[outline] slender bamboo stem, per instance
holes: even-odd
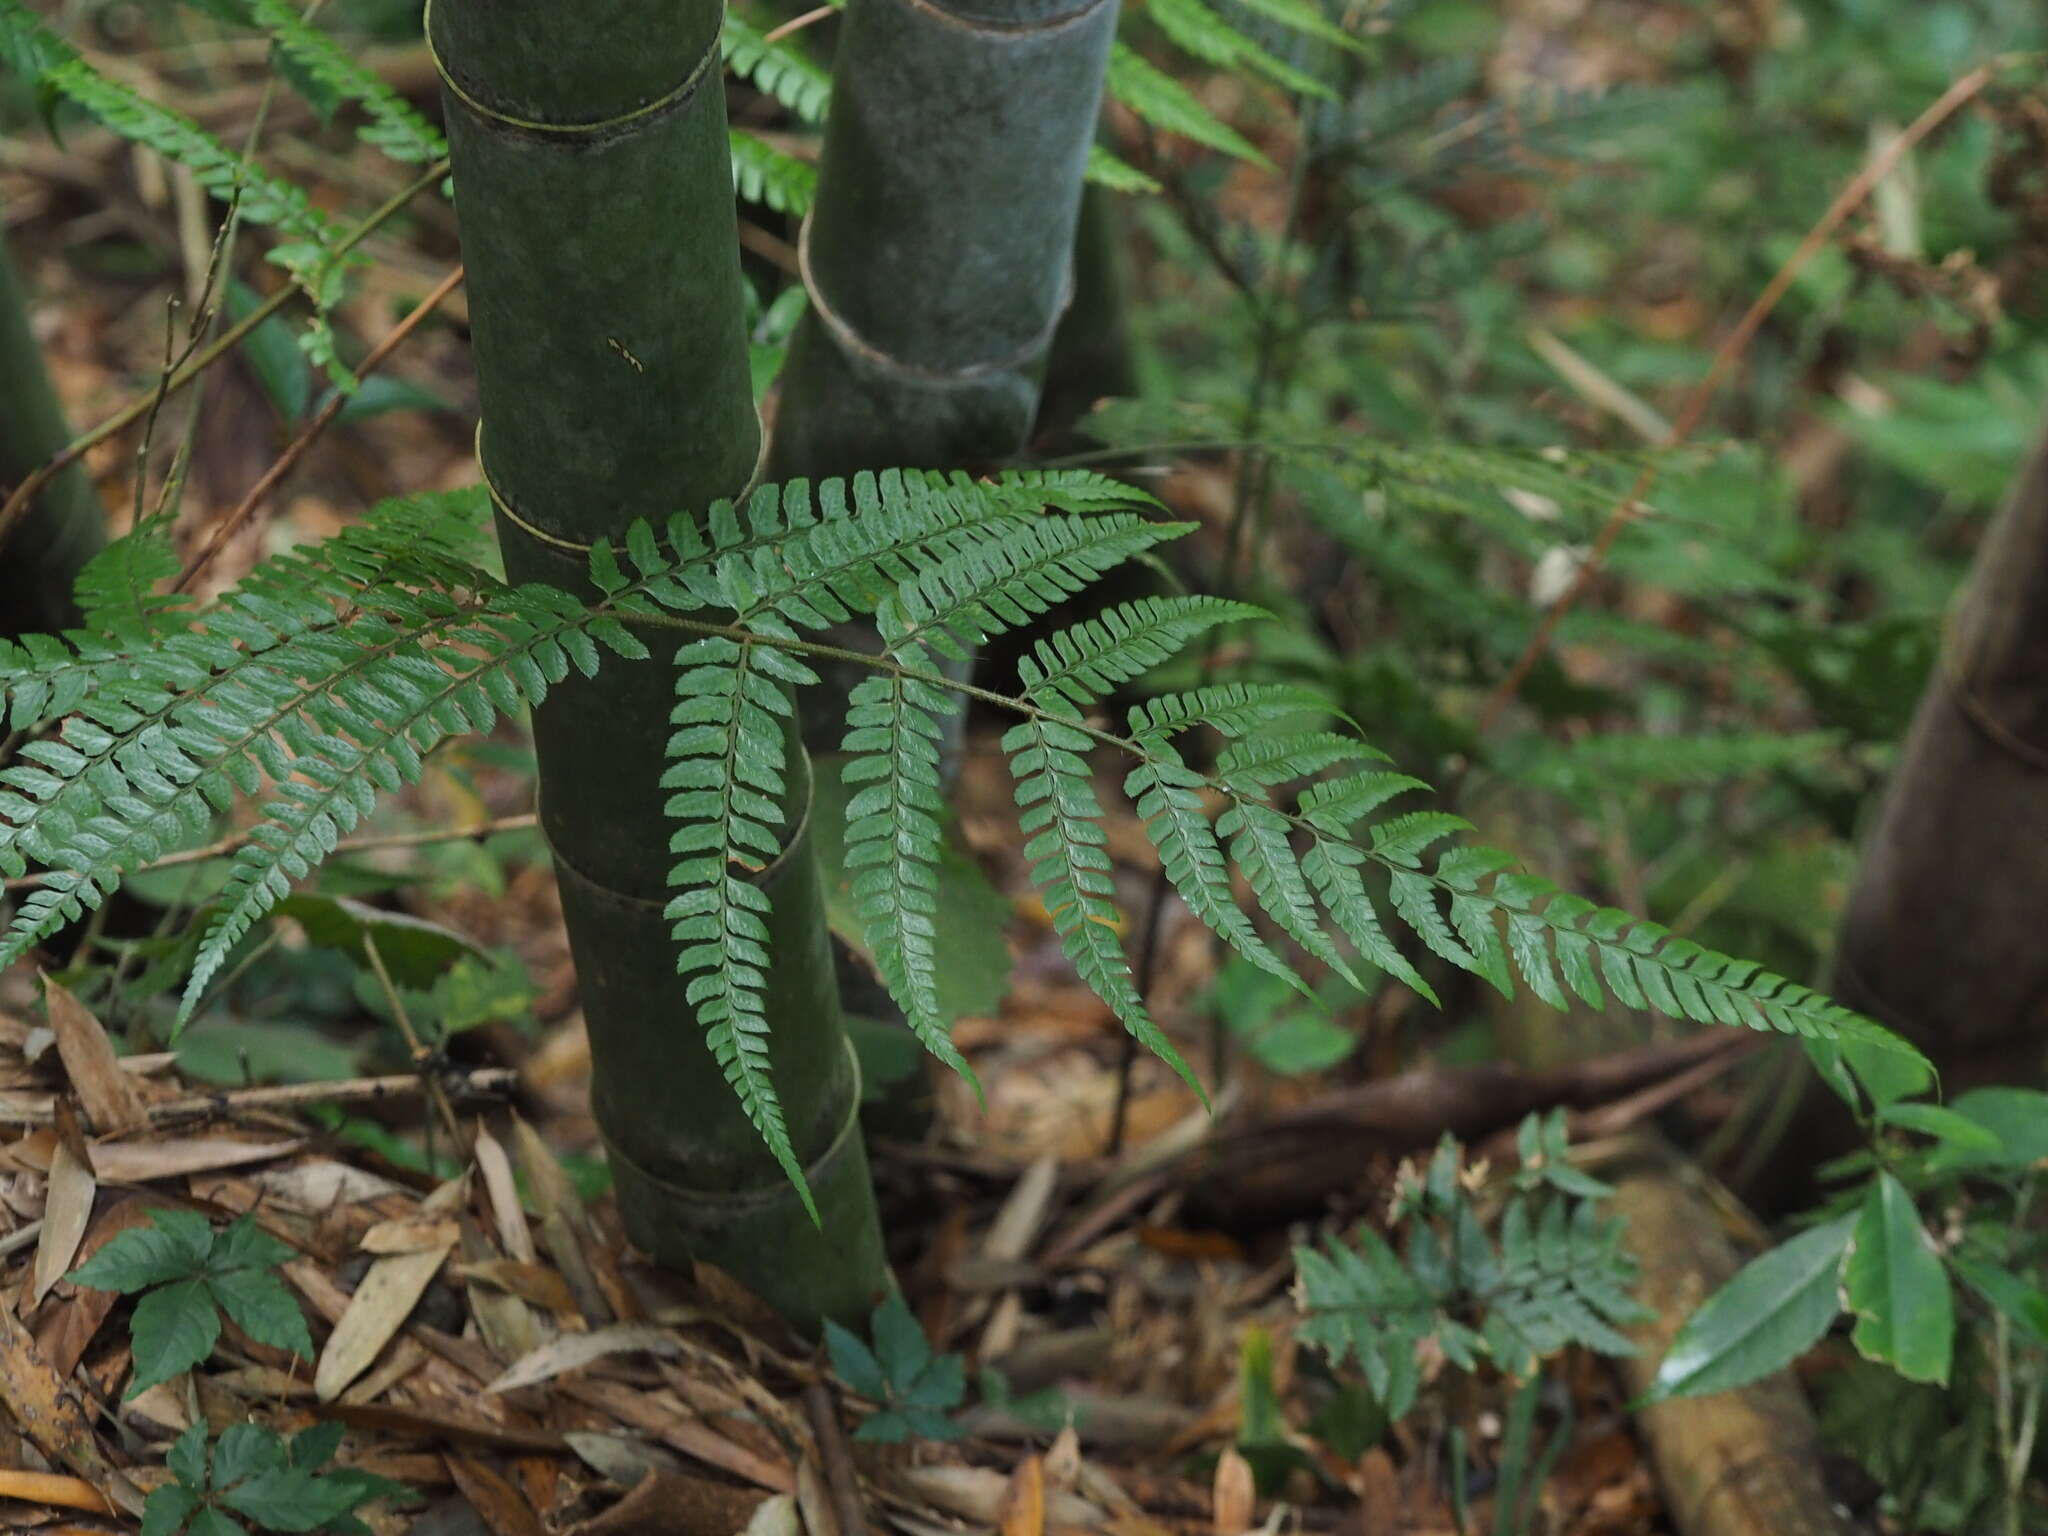
[[[77,617],[71,591],[79,569],[104,541],[104,511],[83,469],[73,467],[48,481],[24,506],[23,518],[0,560],[0,635],[56,631],[75,624]],[[25,302],[4,249],[0,247],[0,487],[14,488],[63,447],[70,435],[28,323]]]
[[[435,0],[427,31],[443,70],[482,409],[480,461],[494,492],[508,575],[589,594],[585,550],[631,524],[741,493],[755,473],[760,438],[750,393],[718,43],[719,0],[610,0],[584,7],[547,0]],[[535,714],[543,828],[553,849],[593,1052],[593,1107],[608,1147],[629,1235],[662,1261],[710,1260],[799,1322],[863,1314],[888,1281],[864,1150],[855,1129],[859,1082],[838,1011],[814,852],[805,821],[810,778],[797,754],[782,855],[751,879],[770,898],[770,966],[764,980],[771,1066],[790,1134],[824,1219],[815,1228],[723,1078],[676,965],[669,918],[667,793],[661,787],[676,669],[663,659],[608,663],[595,680],[564,683]]]
[[[1116,18],[1116,0],[851,0],[840,32],[818,198],[800,239],[801,270],[812,304],[791,341],[768,459],[769,478],[780,481],[907,465],[972,468],[1016,456],[1030,433],[1048,352],[1073,288],[1073,257],[1084,180]],[[836,746],[846,695],[859,676],[829,670],[811,705],[815,747]]]

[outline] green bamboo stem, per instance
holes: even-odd
[[[478,456],[497,498],[499,534],[509,575],[584,592],[586,547],[628,526],[741,493],[754,476],[760,439],[749,388],[718,44],[719,0],[611,0],[585,7],[544,0],[435,0],[427,28],[444,75],[483,419]],[[805,823],[809,774],[792,771],[787,847],[758,879],[771,896],[770,1057],[790,1132],[824,1219],[815,1228],[715,1065],[676,969],[669,922],[667,793],[659,787],[673,698],[672,642],[649,630],[652,662],[609,662],[595,680],[564,683],[535,714],[542,824],[553,851],[592,1044],[594,1111],[610,1152],[622,1214],[633,1241],[665,1263],[709,1260],[800,1323],[862,1315],[889,1282],[863,1146],[849,1131],[860,1096],[832,982],[817,869]]]
[[[79,616],[71,594],[79,569],[104,543],[104,512],[84,469],[74,464],[42,486],[0,551],[0,635],[58,631],[76,624]],[[64,448],[71,436],[29,326],[24,296],[5,252],[0,247],[0,499]]]
[[[776,481],[906,465],[976,468],[1017,455],[1029,435],[1052,336],[1070,295],[1080,201],[1116,19],[1116,0],[851,0],[842,24],[816,202],[799,242],[811,307],[795,333],[782,379],[768,469]],[[829,672],[812,708],[814,746],[836,741],[845,695],[859,676]]]

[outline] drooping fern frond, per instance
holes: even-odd
[[[829,108],[832,89],[830,73],[813,61],[800,43],[788,38],[770,41],[766,34],[727,11],[721,38],[722,59],[729,72],[785,105],[801,122],[822,124]]]
[[[1071,471],[993,477],[900,472],[770,488],[591,551],[592,601],[544,587],[508,587],[476,563],[489,502],[479,491],[389,504],[335,539],[270,560],[208,608],[105,605],[102,630],[0,650],[7,717],[36,737],[0,775],[0,873],[40,872],[0,945],[3,964],[103,900],[128,872],[208,833],[212,817],[245,798],[260,812],[204,931],[187,1007],[275,902],[451,736],[481,729],[611,655],[641,656],[655,627],[684,631],[667,780],[676,856],[670,911],[689,997],[722,1070],[776,1156],[797,1176],[767,1064],[764,986],[772,927],[756,874],[775,859],[792,825],[784,741],[789,689],[807,685],[810,656],[848,659],[822,633],[856,615],[875,615],[887,645],[849,718],[849,833],[857,908],[884,981],[931,1050],[958,1066],[936,991],[937,742],[953,691],[937,662],[1036,617],[1107,570],[1177,533],[1144,493],[1103,476]],[[1429,987],[1392,938],[1403,929],[1444,962],[1561,1004],[1570,992],[1703,1022],[1893,1043],[1879,1029],[1813,992],[1518,872],[1507,855],[1458,843],[1470,826],[1445,812],[1389,809],[1422,786],[1342,730],[1321,694],[1288,684],[1216,682],[1143,700],[1113,730],[1099,712],[1108,699],[1213,626],[1252,617],[1248,608],[1201,597],[1131,601],[1039,640],[1023,664],[1021,696],[967,690],[1017,717],[1005,740],[1032,873],[1067,956],[1133,1035],[1187,1074],[1136,988],[1124,951],[1092,755],[1114,756],[1173,883],[1201,919],[1266,970],[1288,970],[1289,945],[1346,974],[1360,959],[1426,994]],[[1205,771],[1179,739],[1199,729],[1223,738]]]
[[[1131,165],[1100,144],[1091,145],[1085,171],[1086,181],[1111,191],[1131,195],[1148,195],[1161,191],[1161,184],[1155,179]]]
[[[282,54],[333,97],[360,104],[370,120],[358,136],[391,158],[405,164],[428,165],[447,156],[446,139],[373,70],[350,54],[329,34],[311,24],[289,0],[247,0],[251,22],[269,34]]]
[[[303,189],[276,177],[232,151],[185,116],[152,102],[99,72],[28,10],[22,0],[0,0],[0,62],[42,91],[69,100],[121,138],[143,146],[188,169],[200,187],[222,201],[233,203],[246,223],[276,230],[285,239],[267,252],[267,259],[284,269],[312,301],[315,316],[300,341],[310,358],[345,382],[349,377],[338,361],[326,315],[338,301],[350,258],[334,223],[314,205]]]
[[[878,970],[916,1036],[934,1056],[973,1082],[975,1077],[953,1044],[939,996],[936,916],[943,799],[940,769],[944,724],[957,702],[937,688],[916,678],[893,674],[865,679],[851,694],[846,723],[844,780],[856,789],[848,802],[845,863],[851,877],[851,895]]]
[[[1334,92],[1322,81],[1282,59],[1231,24],[1204,0],[1149,0],[1144,11],[1170,41],[1194,57],[1219,68],[1262,75],[1287,90],[1321,100],[1335,100]],[[1285,23],[1301,14],[1295,7],[1270,3],[1259,8]]]
[[[760,1135],[799,1192],[814,1221],[819,1219],[768,1070],[768,1024],[763,997],[770,964],[767,895],[747,877],[772,863],[781,850],[786,780],[784,721],[792,711],[787,686],[817,682],[809,668],[766,645],[709,635],[678,650],[674,725],[662,787],[673,791],[665,810],[678,825],[669,844],[679,858],[669,877],[676,894],[667,909],[678,951],[676,966],[714,1058]],[[789,631],[770,616],[754,620],[767,633]]]
[[[1271,168],[1272,162],[1247,139],[1216,117],[1181,83],[1152,64],[1130,45],[1118,41],[1111,48],[1106,85],[1110,95],[1137,118],[1162,131],[1176,134],[1261,167]]]
[[[797,216],[808,212],[816,196],[818,174],[815,167],[754,135],[735,129],[729,131],[730,151],[736,192],[743,200]]]

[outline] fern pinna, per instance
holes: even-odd
[[[1016,717],[1006,740],[1029,862],[1068,957],[1129,1031],[1186,1073],[1135,987],[1120,941],[1094,760],[1112,756],[1171,881],[1196,915],[1250,962],[1292,977],[1275,934],[1344,974],[1361,959],[1428,995],[1429,986],[1388,933],[1398,923],[1442,959],[1511,992],[1517,976],[1547,1002],[1619,1000],[1681,1018],[1819,1037],[1890,1037],[1811,990],[1515,871],[1505,854],[1453,843],[1468,824],[1443,812],[1387,810],[1425,787],[1330,722],[1319,696],[1291,685],[1227,683],[1161,695],[1130,708],[1120,730],[1099,715],[1105,700],[1208,630],[1256,611],[1206,596],[1140,598],[1036,640],[1014,697],[946,679],[939,663],[1038,616],[1118,564],[1181,532],[1143,492],[1088,472],[1012,473],[990,478],[894,471],[811,487],[802,481],[630,532],[622,555],[602,543],[591,553],[592,603],[543,585],[507,585],[476,562],[488,501],[476,492],[387,502],[342,536],[271,560],[213,605],[166,601],[148,590],[166,571],[150,527],[109,549],[81,582],[89,629],[0,648],[5,723],[27,741],[0,779],[0,871],[19,878],[38,868],[0,944],[0,964],[19,958],[151,861],[204,838],[238,796],[257,805],[225,890],[208,912],[183,1003],[186,1014],[252,927],[388,794],[417,779],[435,746],[539,701],[572,669],[594,674],[608,655],[641,656],[662,629],[681,636],[668,774],[676,958],[716,1059],[765,1142],[799,1179],[767,1061],[761,982],[771,964],[760,889],[740,876],[776,856],[786,761],[787,688],[809,681],[808,659],[853,657],[811,636],[858,614],[873,615],[886,646],[847,713],[848,845],[856,904],[883,979],[927,1047],[963,1071],[938,1002],[932,921],[941,810],[936,750],[945,717],[965,693]],[[1178,744],[1198,728],[1223,738],[1204,770]]]

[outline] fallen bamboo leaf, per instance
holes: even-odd
[[[112,1516],[117,1513],[115,1506],[92,1484],[76,1477],[12,1469],[0,1469],[0,1497]]]
[[[577,1376],[563,1381],[556,1391],[606,1413],[619,1422],[646,1432],[680,1453],[776,1493],[796,1492],[796,1470],[785,1460],[774,1460],[730,1441],[689,1416],[669,1393],[647,1393],[618,1383]]]
[[[98,1019],[63,986],[44,975],[45,998],[49,1020],[66,1075],[95,1130],[102,1134],[121,1134],[145,1129],[149,1122],[147,1108],[131,1077],[120,1067],[120,1060]]]
[[[1045,1464],[1040,1457],[1033,1455],[1025,1458],[1012,1473],[999,1510],[999,1530],[1002,1536],[1044,1536],[1046,1517],[1046,1490]]]
[[[805,1536],[795,1501],[788,1495],[772,1495],[759,1505],[743,1531],[741,1536]]]
[[[520,1202],[511,1164],[502,1146],[481,1126],[477,1132],[473,1151],[502,1248],[514,1260],[527,1263],[536,1262],[538,1254]]]
[[[997,1525],[1010,1480],[992,1468],[936,1465],[900,1467],[891,1474],[911,1493],[947,1513],[985,1525]],[[1071,1494],[1049,1494],[1045,1514],[1051,1524],[1095,1529],[1103,1523],[1104,1511],[1091,1502]]]
[[[452,1246],[459,1240],[459,1226],[454,1219],[407,1217],[378,1223],[367,1230],[359,1244],[361,1251],[375,1255],[390,1255],[423,1252]]]
[[[453,1249],[453,1238],[441,1247],[378,1257],[362,1280],[324,1347],[315,1371],[315,1396],[329,1403],[366,1369],[403,1325]]]
[[[573,1315],[578,1312],[577,1299],[562,1275],[550,1266],[507,1259],[494,1258],[461,1263],[451,1267],[451,1275],[467,1282],[476,1282],[508,1293],[547,1310]]]
[[[576,1536],[699,1536],[708,1532],[750,1531],[761,1506],[768,1501],[762,1494],[685,1473],[662,1470],[642,1478],[614,1507],[576,1527]],[[823,1536],[814,1527],[810,1536]]]
[[[118,1491],[126,1484],[105,1457],[94,1436],[86,1409],[38,1351],[34,1340],[11,1306],[0,1304],[0,1394],[15,1429],[44,1454],[100,1488]]]
[[[540,1518],[514,1484],[482,1462],[466,1456],[451,1455],[446,1458],[448,1469],[459,1492],[495,1536],[547,1536]]]
[[[422,1410],[386,1405],[325,1403],[311,1409],[320,1418],[335,1421],[349,1427],[390,1436],[518,1454],[556,1454],[566,1447],[564,1438],[559,1432],[512,1427],[434,1414]]]
[[[227,1137],[165,1138],[147,1142],[94,1144],[90,1149],[93,1171],[102,1183],[135,1184],[275,1160],[300,1150],[305,1144],[302,1138],[263,1142],[246,1142]]]
[[[606,1479],[624,1488],[632,1488],[653,1472],[680,1470],[680,1462],[672,1453],[639,1437],[600,1431],[571,1431],[563,1437],[581,1460]]]
[[[523,1356],[484,1389],[486,1394],[497,1394],[535,1385],[613,1354],[639,1352],[675,1357],[681,1353],[679,1345],[665,1329],[645,1324],[620,1324],[586,1333],[564,1335]]]
[[[797,1469],[796,1503],[808,1536],[844,1536],[825,1477],[814,1458],[806,1456],[800,1462]]]
[[[72,1151],[69,1142],[60,1139],[51,1158],[43,1222],[35,1257],[31,1289],[31,1304],[39,1306],[52,1288],[68,1272],[90,1222],[97,1186],[92,1171]]]
[[[323,1212],[335,1206],[354,1204],[386,1196],[405,1193],[402,1186],[377,1174],[330,1159],[320,1159],[255,1174],[253,1179],[265,1192],[309,1212]]]

